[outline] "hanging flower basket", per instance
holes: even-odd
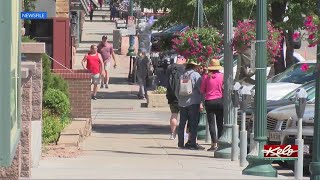
[[[179,34],[178,37],[172,40],[173,44],[172,47],[178,54],[183,56],[190,61],[192,61],[198,64],[205,64],[213,58],[218,58],[223,44],[223,36],[217,29],[213,28],[199,28],[195,29],[191,29],[184,33]]]
[[[237,26],[234,32],[233,46],[236,51],[240,54],[244,52],[249,48],[250,48],[252,44],[256,39],[256,21],[254,20],[249,20],[245,21],[239,21]],[[278,55],[281,48],[282,35],[282,31],[276,28],[268,21],[267,24],[267,54],[270,61],[273,62]]]

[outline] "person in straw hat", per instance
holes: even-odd
[[[205,100],[205,108],[206,110],[209,127],[210,134],[212,142],[211,146],[212,147],[207,150],[210,151],[215,151],[217,148],[217,142],[218,140],[221,136],[223,128],[223,84],[224,86],[223,78],[223,74],[219,71],[223,68],[220,64],[219,60],[214,59],[210,61],[208,68],[208,74],[204,75],[202,80],[201,87],[201,92],[204,96]],[[214,115],[216,116],[216,120],[215,122]],[[216,126],[217,124],[217,129],[215,128]]]
[[[194,150],[201,150],[206,149],[198,144],[197,143],[197,131],[200,118],[201,99],[202,99],[200,91],[201,81],[201,75],[196,71],[199,65],[196,61],[188,60],[186,64],[185,71],[180,79],[180,84],[178,90],[176,94],[178,101],[180,112],[180,121],[178,129],[178,148],[186,148]],[[184,145],[184,131],[187,121],[189,126],[190,135],[188,142]],[[187,93],[182,93],[183,88],[183,84],[188,82],[191,88]]]

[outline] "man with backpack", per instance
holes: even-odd
[[[185,58],[181,57],[183,56],[178,56],[176,64],[172,64],[168,66],[167,70],[167,74],[168,80],[166,98],[167,96],[168,104],[170,105],[171,115],[170,121],[171,133],[170,139],[173,140],[176,138],[176,130],[178,122],[177,117],[178,117],[179,109],[178,100],[175,93],[177,89],[180,82],[180,77],[183,73],[185,69],[184,63],[186,62]]]
[[[180,82],[175,92],[178,99],[179,108],[180,112],[180,119],[178,133],[178,148],[186,148],[194,150],[201,150],[206,149],[198,144],[197,143],[197,131],[200,118],[200,109],[203,109],[203,106],[201,102],[202,96],[200,92],[201,80],[201,75],[196,71],[199,65],[198,63],[190,59],[186,64],[185,70],[180,79]],[[184,132],[185,126],[188,121],[189,127],[190,137],[187,143],[184,145]]]

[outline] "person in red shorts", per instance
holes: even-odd
[[[100,53],[97,52],[97,46],[95,45],[91,45],[89,53],[85,55],[82,61],[82,64],[83,68],[90,71],[92,75],[92,84],[94,85],[93,90],[92,99],[95,100],[97,99],[96,96],[98,88],[98,84],[100,84],[100,77],[103,77],[104,75],[104,64],[101,56]],[[86,67],[85,65],[86,62]]]

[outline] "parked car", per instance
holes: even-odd
[[[238,55],[234,53],[233,56],[233,78],[235,78],[237,71],[237,67]],[[293,57],[294,55],[294,62],[297,63],[306,61],[299,53],[295,52],[294,51]],[[225,62],[224,63],[224,59],[223,54],[220,59],[219,59],[222,66],[223,66]],[[267,73],[266,73],[268,77],[268,75],[271,69],[271,67],[267,67]],[[252,76],[251,79],[255,80],[255,76]],[[222,71],[223,73],[223,70]]]
[[[316,65],[316,61],[314,60],[308,60],[310,61],[300,62],[295,64],[290,67],[283,72],[269,79],[267,85],[267,100],[279,100],[284,96],[295,89],[299,87],[306,82],[310,81],[315,80],[316,74],[313,70],[314,69]],[[301,69],[303,64],[308,64],[310,71],[305,72]],[[250,88],[254,88],[253,84]]]
[[[282,143],[285,137],[287,132],[292,134],[295,130],[297,134],[297,131],[296,126],[297,118],[295,106],[295,104],[289,104],[291,105],[284,106],[273,110],[268,113],[267,118],[267,128],[269,132],[269,141],[276,142],[278,144]],[[309,101],[306,107],[306,108],[303,120],[303,124],[310,124],[311,119],[313,124],[314,112],[314,106],[313,101]]]
[[[280,108],[276,109],[272,114],[268,114],[268,122],[269,118],[273,118],[277,123],[277,127],[275,131],[269,131],[269,139],[271,137],[278,141],[280,140],[280,143],[285,145],[290,144],[292,145],[295,144],[295,140],[297,137],[298,131],[297,127],[297,123],[298,119],[296,114],[295,105],[293,104]],[[308,174],[308,168],[312,158],[313,135],[314,115],[315,106],[314,101],[311,100],[306,106],[305,113],[302,122],[303,129],[302,130],[302,134],[304,141],[304,164],[303,162],[304,168],[304,172]],[[294,168],[294,161],[287,161],[281,165],[288,166],[290,168]],[[281,131],[280,127],[281,125]]]
[[[308,95],[307,99],[309,100],[307,101],[313,102],[315,98],[315,82],[314,80],[306,83],[284,96],[279,100],[271,100],[267,101],[267,113],[275,109],[280,108],[287,105],[294,104],[295,102],[295,97],[297,89],[302,88],[303,88],[307,91]],[[247,129],[250,133],[252,130],[253,115],[254,111],[253,104],[249,104],[249,105],[246,111],[246,119]],[[275,129],[275,123],[273,119],[272,118],[268,118],[267,125],[267,129],[271,131]],[[238,124],[240,124],[241,120],[241,112],[239,112],[238,115]],[[275,143],[280,143],[280,140]]]
[[[171,41],[176,35],[178,33],[186,32],[190,27],[186,25],[176,25],[157,33],[153,33],[151,36],[151,44],[152,42],[151,50],[154,52],[159,52],[160,50],[160,48],[163,42],[167,43],[171,43]]]

